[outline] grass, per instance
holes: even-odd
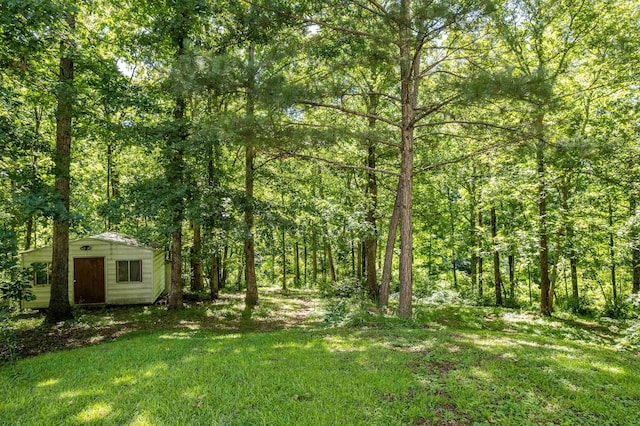
[[[352,319],[340,327],[322,324],[321,302],[311,293],[293,293],[286,298],[276,293],[266,294],[251,319],[243,318],[240,297],[213,304],[195,304],[187,311],[172,313],[157,307],[116,309],[83,314],[76,323],[88,324],[97,331],[119,327],[128,331],[91,346],[39,355],[0,366],[0,424],[99,424],[324,425],[328,424],[371,425],[410,424],[467,425],[640,425],[640,381],[638,353],[617,351],[614,344],[617,331],[613,326],[569,317],[547,320],[526,312],[457,306],[418,306],[413,322],[351,309]],[[21,318],[25,328],[38,324],[35,318]]]

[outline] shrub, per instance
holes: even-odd
[[[347,300],[343,299],[331,299],[326,303],[325,311],[324,322],[334,325],[342,324],[346,320],[349,313],[349,309]]]
[[[325,297],[333,297],[348,298],[361,295],[363,293],[364,289],[359,279],[355,278],[345,278],[335,283],[322,290]]]
[[[631,316],[633,306],[629,299],[624,299],[620,297],[614,299],[607,299],[603,308],[602,316],[611,318],[620,319],[625,319]]]
[[[442,289],[434,291],[429,295],[421,299],[424,303],[432,305],[443,305],[460,304],[462,300],[458,292],[454,290],[450,289]]]
[[[17,342],[15,330],[10,326],[10,314],[13,309],[8,303],[0,301],[0,359],[7,359],[11,361],[15,360],[17,355]]]
[[[6,301],[16,303],[19,307],[22,301],[30,301],[35,299],[35,295],[33,295],[31,285],[33,277],[33,268],[22,268],[19,266],[14,264],[5,271],[0,278],[0,297]]]

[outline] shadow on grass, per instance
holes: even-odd
[[[276,331],[271,333],[250,333],[233,330],[213,333],[206,329],[171,329],[151,334],[136,333],[116,342],[21,361],[14,366],[0,369],[0,391],[5,397],[0,410],[9,423],[192,424],[439,424],[443,425],[494,424],[524,425],[529,424],[640,425],[640,378],[637,373],[637,358],[588,341],[575,341],[561,336],[562,323],[526,316],[487,309],[433,309],[409,326],[394,319],[376,318],[377,323],[366,327]],[[532,328],[538,328],[538,334],[531,335]]]
[[[320,325],[321,319],[316,310],[319,303],[316,296],[308,291],[289,291],[290,296],[286,299],[277,292],[267,291],[261,294],[260,304],[251,310],[244,308],[242,294],[224,294],[217,300],[196,300],[186,304],[186,309],[173,311],[169,311],[163,306],[109,306],[96,310],[76,309],[76,319],[67,322],[51,325],[43,325],[43,313],[33,312],[14,317],[13,327],[15,331],[16,355],[22,358],[59,350],[76,348],[114,340],[133,332],[140,331],[152,332],[161,329],[205,329],[223,332],[231,330],[242,331],[270,331],[296,327],[314,327]],[[0,346],[0,364],[10,356],[9,350]]]
[[[417,417],[434,418],[435,398],[426,393],[407,399],[384,400],[381,395],[406,395],[420,386],[409,370],[401,371],[384,361],[392,354],[377,351],[376,345],[368,346],[346,334],[292,330],[273,333],[232,333],[214,336],[204,331],[180,331],[133,337],[117,342],[20,361],[14,366],[1,368],[0,391],[4,396],[2,407],[3,418],[10,423],[35,424],[73,423],[128,424],[137,423],[166,424],[323,424],[409,424]],[[409,362],[410,356],[399,352],[400,362]]]

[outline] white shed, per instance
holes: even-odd
[[[104,233],[99,235],[84,238],[70,242],[69,271],[69,301],[73,305],[112,304],[153,304],[165,289],[164,250],[140,243],[135,239],[124,235],[113,233]],[[52,257],[52,247],[45,247],[22,252],[22,267],[33,266],[35,270],[32,290],[37,299],[24,303],[24,308],[45,308],[49,306],[50,292],[50,269]]]

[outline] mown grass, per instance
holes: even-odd
[[[222,307],[239,326],[215,329],[205,320],[220,313],[211,307],[193,307],[201,311],[180,313],[172,324],[166,319],[159,330],[137,330],[112,341],[93,346],[42,355],[0,367],[0,424],[98,424],[325,425],[332,424],[359,425],[424,424],[457,425],[640,425],[640,359],[636,353],[617,351],[612,343],[613,333],[604,325],[569,318],[546,320],[533,314],[487,308],[420,306],[413,322],[361,312],[346,325],[331,328],[317,322],[321,315],[316,309],[302,323],[305,327],[265,327],[265,322],[274,314],[284,323],[291,322],[299,305],[273,294],[250,319],[240,320],[241,304]],[[306,309],[319,305],[308,297]],[[140,315],[161,315],[155,312]]]

